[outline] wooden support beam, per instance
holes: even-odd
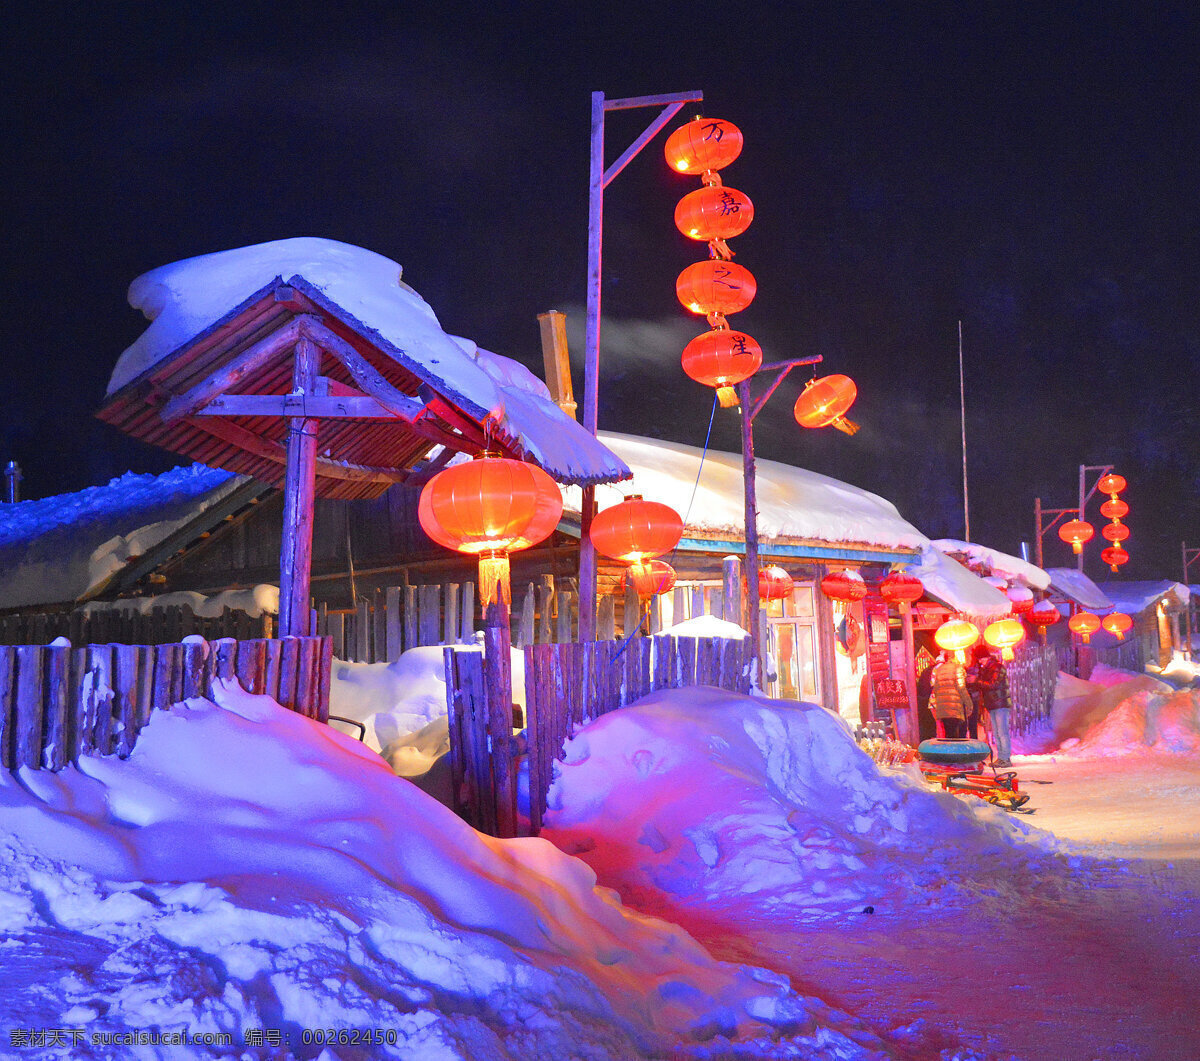
[[[289,425],[287,462],[284,490],[283,534],[280,561],[280,637],[302,637],[310,634],[310,582],[316,475],[317,419],[294,416]],[[293,390],[299,392],[310,391],[315,385],[321,353],[310,339],[302,338],[295,344],[293,370]]]
[[[397,420],[397,415],[374,398],[364,394],[356,397],[318,396],[299,394],[272,395],[227,394],[216,397],[191,415],[198,416],[262,416]]]

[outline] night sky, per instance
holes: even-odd
[[[930,537],[964,536],[958,380],[958,321],[964,345],[971,538],[1012,553],[1033,537],[1034,497],[1053,508],[1075,504],[1080,465],[1113,464],[1129,481],[1131,559],[1121,578],[1181,578],[1180,544],[1200,545],[1200,20],[1194,2],[1118,4],[657,3],[264,5],[211,3],[193,17],[176,4],[35,4],[3,16],[4,345],[0,462],[20,461],[27,499],[97,484],[128,470],[160,471],[181,460],[132,441],[94,419],[113,365],[146,323],[125,301],[127,285],[145,270],[191,256],[296,235],[328,236],[393,257],[448,330],[542,370],[536,314],[551,308],[567,311],[578,369],[583,352],[590,92],[612,98],[702,90],[705,113],[739,125],[747,147],[723,177],[755,202],[755,224],[730,245],[759,281],[757,301],[730,322],[759,339],[769,360],[821,353],[820,373],[845,372],[859,383],[858,435],[800,430],[790,411],[808,369],[785,382],[755,425],[758,454],[823,472],[882,494]],[[674,277],[705,250],[680,236],[671,220],[676,201],[699,183],[665,169],[662,133],[607,189],[600,427],[702,445],[713,398],[679,369],[681,346],[707,327],[676,303]],[[610,162],[658,112],[649,109],[609,114]],[[712,444],[737,451],[736,413],[718,411]],[[1053,532],[1046,537],[1047,566],[1073,562]],[[1088,574],[1108,576],[1093,545]]]

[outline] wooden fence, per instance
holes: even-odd
[[[270,695],[285,707],[323,722],[328,720],[331,644],[325,637],[147,645],[92,644],[79,648],[37,645],[0,646],[0,764],[9,769],[20,767],[57,770],[87,754],[128,756],[154,708],[164,708],[193,696],[210,696],[215,680],[235,678],[250,692]]]
[[[1049,720],[1059,668],[1059,660],[1054,647],[1028,642],[1017,647],[1014,660],[1006,666],[1010,695],[1013,703],[1010,731],[1021,734],[1027,733]]]
[[[658,636],[652,638],[636,637],[626,642],[609,641],[559,644],[534,644],[525,646],[525,712],[526,746],[520,750],[512,736],[512,704],[494,705],[487,694],[487,662],[483,652],[448,648],[445,653],[450,734],[450,764],[457,811],[476,828],[494,835],[516,835],[516,757],[522,752],[528,756],[529,776],[530,832],[535,835],[540,829],[556,758],[576,726],[634,701],[654,690],[706,684],[742,693],[749,692],[749,641]]]
[[[152,645],[178,643],[187,635],[197,634],[211,641],[223,638],[243,640],[273,637],[274,617],[267,614],[253,616],[243,611],[225,608],[219,616],[199,616],[187,605],[154,608],[143,614],[132,605],[120,607],[120,602],[113,602],[113,607],[46,613],[17,613],[0,616],[0,645],[46,645],[59,637],[65,637],[74,645],[118,643],[129,645]]]

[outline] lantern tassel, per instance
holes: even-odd
[[[725,240],[719,238],[708,241],[710,259],[721,260],[730,260],[735,256],[733,251],[729,248]]]
[[[844,417],[838,417],[829,424],[839,430],[851,436],[860,431],[860,425]]]
[[[735,388],[728,386],[719,386],[716,390],[719,405],[723,408],[731,408],[739,405],[738,397]]]
[[[511,605],[510,574],[510,565],[506,552],[488,555],[481,555],[479,559],[479,589],[481,603],[485,610],[487,605],[501,600],[507,605]]]

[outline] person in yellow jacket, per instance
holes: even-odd
[[[973,710],[973,703],[967,689],[964,666],[950,653],[943,651],[940,662],[933,668],[929,707],[935,718],[941,722],[944,736],[948,738],[965,738],[967,734],[967,721]]]

